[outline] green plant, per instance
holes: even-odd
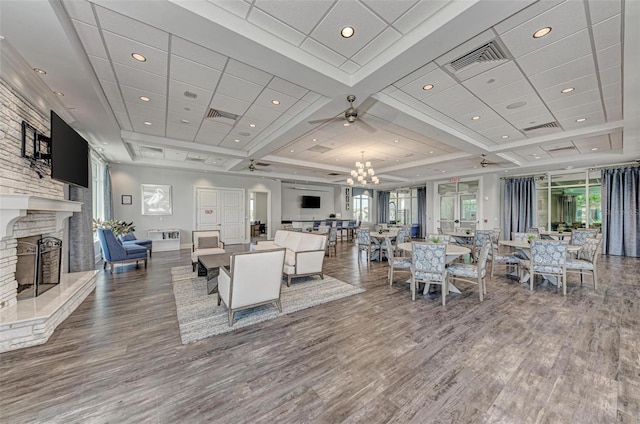
[[[441,242],[439,238],[440,237],[431,237],[430,240],[431,243],[439,243]]]
[[[565,228],[564,226],[558,226],[558,232],[562,232],[566,229]]]
[[[529,234],[526,236],[529,241],[531,241],[535,239],[536,239],[536,235],[534,234]]]
[[[126,221],[118,220],[111,220],[103,221],[98,218],[93,220],[93,232],[98,228],[110,229],[116,237],[122,235],[135,231],[135,228],[132,222],[127,223]]]

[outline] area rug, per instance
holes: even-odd
[[[365,290],[326,275],[321,279],[317,276],[294,279],[290,287],[283,285],[281,303],[283,312],[279,312],[275,304],[265,305],[241,311],[235,312],[233,326],[229,328],[227,308],[222,304],[217,306],[217,295],[207,295],[206,277],[198,277],[190,266],[177,267],[171,268],[173,288],[182,343],[187,344],[216,335],[236,330],[254,324],[275,318],[301,310],[364,292]]]

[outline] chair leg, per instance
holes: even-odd
[[[105,260],[103,260],[103,270],[105,270],[107,266],[107,261]]]
[[[532,268],[530,271],[530,291],[533,291],[534,279],[535,274],[534,273]],[[524,276],[524,273],[523,274]]]
[[[113,274],[114,267],[114,263],[112,261],[110,264],[110,274]]]
[[[219,292],[217,294],[217,305],[220,306],[221,302],[221,298]]]
[[[233,312],[231,308],[229,308],[228,311],[228,318],[229,326],[231,327],[233,323]]]
[[[388,275],[389,285],[392,286],[393,282],[393,267],[391,266],[390,265]]]
[[[144,261],[144,268],[147,269],[147,258],[145,258]]]
[[[597,281],[596,272],[595,268],[592,272],[594,285],[594,290],[598,291],[597,290],[598,288],[597,285]]]
[[[562,276],[563,290],[563,296],[566,296],[567,292],[567,281],[566,272],[563,272]]]
[[[445,306],[446,304],[446,297],[448,290],[448,277],[443,278],[443,279],[441,287],[442,287],[442,305]]]
[[[478,279],[478,283],[479,293],[480,302],[483,302],[484,289],[483,285],[483,279],[479,277]]]
[[[410,280],[410,285],[412,297],[412,300],[415,301],[415,284],[415,279],[413,275],[413,273]]]
[[[278,307],[279,312],[282,312],[281,302],[279,298],[277,301],[276,299],[276,303],[275,301],[277,307]]]

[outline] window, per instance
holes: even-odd
[[[250,191],[249,196],[249,211],[250,215],[249,219],[251,223],[255,222],[256,221],[255,216],[255,193]]]
[[[371,204],[369,195],[363,194],[353,197],[354,209],[354,215],[356,219],[362,222],[369,222],[370,216],[370,204]]]

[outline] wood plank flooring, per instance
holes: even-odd
[[[489,280],[486,300],[480,304],[475,286],[459,284],[463,294],[449,296],[446,307],[441,307],[439,294],[421,296],[413,303],[403,273],[396,273],[396,283],[390,288],[386,282],[387,264],[359,262],[353,243],[338,243],[338,257],[325,258],[325,273],[366,289],[360,294],[188,345],[181,345],[169,272],[172,266],[190,264],[189,251],[154,253],[147,270],[117,265],[115,274],[100,272],[96,291],[56,330],[48,344],[0,355],[0,422],[5,423],[516,423],[639,423],[640,415],[640,259],[604,256],[599,263],[599,291],[595,293],[589,276],[581,288],[577,275],[571,275],[566,298],[540,282],[532,293],[527,286],[501,276]]]

